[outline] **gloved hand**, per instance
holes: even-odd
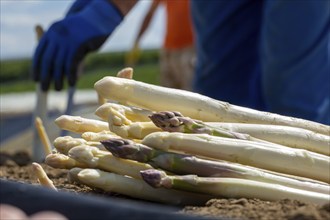
[[[98,0],[92,2],[79,12],[66,17],[64,19],[54,23],[42,37],[34,55],[33,64],[34,81],[41,81],[41,86],[44,91],[48,90],[51,81],[54,80],[56,90],[61,90],[63,87],[63,81],[66,75],[70,86],[75,85],[77,77],[76,72],[79,64],[88,52],[96,50],[102,45],[118,24],[122,21],[123,17],[116,7],[111,4],[108,0]]]

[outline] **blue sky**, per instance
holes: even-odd
[[[70,5],[72,4],[73,0],[0,0],[0,59],[6,59],[26,57],[31,57],[36,46],[36,37],[34,31],[34,26],[39,23],[46,29],[55,21],[62,18]],[[146,0],[141,0],[132,10],[103,46],[101,51],[109,51],[128,50],[132,47],[134,39],[136,35],[145,13],[152,1]],[[148,30],[143,37],[141,44],[141,48],[159,48],[162,44],[164,32],[164,8],[159,8]]]

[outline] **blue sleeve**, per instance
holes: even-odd
[[[266,102],[269,107],[272,111],[320,122],[326,124],[330,124],[330,51],[330,38],[329,34],[330,22],[330,2],[325,0],[311,1],[307,0],[303,1],[294,1],[279,0],[275,1],[266,1],[264,14],[262,34],[262,44],[261,51],[263,78],[263,89]]]
[[[329,51],[330,3],[326,0],[311,1],[307,0],[294,1],[280,0],[267,0],[211,1],[192,0],[191,5],[192,14],[196,37],[197,63],[194,84],[195,91],[220,100],[234,104],[315,121],[326,124],[330,124],[330,82]]]
[[[261,94],[259,52],[258,50],[262,11],[262,5],[261,1],[242,0],[238,1],[207,1],[193,0],[191,3],[192,15],[196,36],[197,62],[194,83],[194,90],[200,93],[216,99],[229,102],[233,104],[264,110],[263,101]]]

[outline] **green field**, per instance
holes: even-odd
[[[115,53],[99,53],[90,55],[86,58],[83,73],[79,78],[77,89],[93,89],[94,83],[103,77],[109,75],[114,76],[120,70],[125,67],[125,52],[117,52]],[[0,62],[0,94],[19,92],[34,91],[35,89],[35,83],[32,79],[31,68],[31,60],[27,59],[22,59],[18,60],[5,60]],[[159,84],[159,64],[158,60],[159,58],[157,50],[147,50],[142,53],[138,63],[134,67],[134,79],[153,84]]]

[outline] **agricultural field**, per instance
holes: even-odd
[[[77,89],[88,89],[93,88],[94,83],[101,78],[105,76],[114,75],[121,69],[126,66],[125,63],[126,52],[114,52],[110,53],[98,53],[92,54],[85,59],[83,75],[81,75],[77,85]],[[4,60],[0,61],[0,94],[33,91],[35,90],[35,84],[32,79],[31,68],[32,64],[30,59],[18,59],[16,60]],[[159,84],[159,77],[158,50],[147,50],[142,53],[138,62],[134,67],[135,72],[134,79],[154,84]]]

